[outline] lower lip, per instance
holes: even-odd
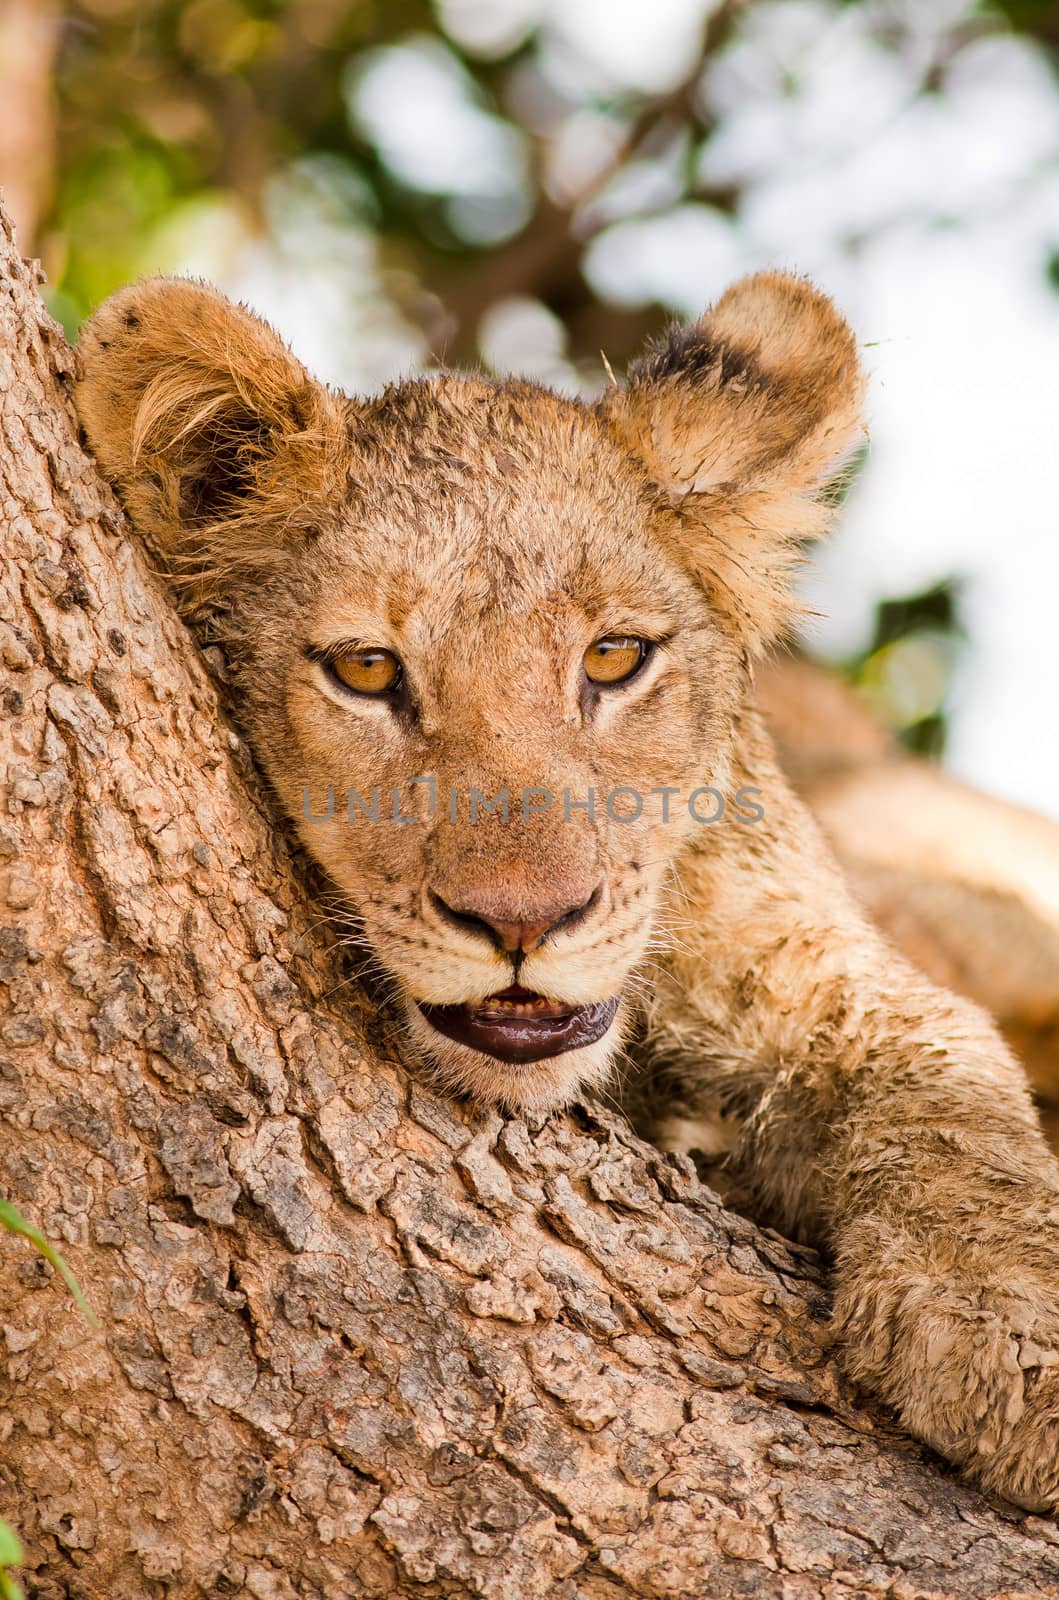
[[[500,1008],[455,1006],[420,1005],[420,1010],[430,1025],[449,1039],[482,1053],[512,1064],[537,1062],[594,1043],[608,1031],[616,1013],[620,998],[615,997],[609,1000],[565,1011],[557,1015],[505,1014]]]

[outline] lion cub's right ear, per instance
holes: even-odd
[[[266,570],[315,524],[313,515],[334,490],[343,424],[343,405],[306,372],[271,328],[206,285],[191,280],[155,278],[127,287],[104,302],[84,325],[78,341],[79,369],[74,396],[87,439],[105,475],[115,483],[134,522],[155,541],[175,576],[189,580],[194,603],[209,600],[233,571]]]

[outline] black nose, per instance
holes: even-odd
[[[552,904],[520,909],[517,915],[501,915],[496,900],[470,891],[457,897],[451,893],[448,902],[432,889],[428,891],[430,902],[442,920],[484,935],[502,952],[510,954],[528,954],[539,946],[549,935],[574,926],[585,917],[601,898],[601,883],[585,898],[562,904]]]

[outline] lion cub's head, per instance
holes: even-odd
[[[188,610],[212,610],[228,646],[246,728],[262,764],[309,848],[355,907],[375,956],[397,988],[413,1041],[451,1085],[515,1106],[555,1105],[604,1073],[655,934],[667,873],[687,839],[726,799],[734,723],[755,654],[786,625],[792,607],[785,580],[803,539],[822,532],[826,511],[818,491],[855,437],[861,384],[853,338],[829,302],[801,280],[768,273],[738,283],[696,326],[675,331],[595,406],[560,398],[532,384],[447,375],[400,383],[372,401],[346,400],[315,383],[262,321],[190,280],[149,280],[112,297],[83,330],[78,404],[89,441],[137,523],[166,554]]]

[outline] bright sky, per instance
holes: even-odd
[[[748,10],[741,43],[716,64],[705,90],[722,123],[705,159],[704,177],[749,186],[738,226],[706,206],[669,203],[664,161],[604,199],[612,222],[590,245],[586,267],[599,292],[634,303],[657,297],[692,316],[741,272],[772,264],[809,273],[842,304],[866,345],[872,454],[839,533],[806,585],[808,597],[825,616],[812,632],[816,648],[839,655],[866,644],[874,604],[956,574],[966,579],[965,614],[973,643],[956,689],[949,764],[982,787],[1059,816],[1059,727],[1053,701],[1058,689],[1059,516],[1054,461],[1059,418],[1059,294],[1046,285],[1045,263],[1059,245],[1059,98],[1044,62],[1018,41],[994,38],[962,51],[943,95],[913,99],[909,86],[939,24],[966,13],[963,0],[898,0],[913,32],[910,60],[879,48],[871,31],[880,7],[869,2],[836,9],[820,0],[757,0]],[[382,299],[372,236],[312,205],[312,172],[274,188],[275,239],[210,261],[189,249],[187,266],[212,273],[270,317],[321,375],[355,390],[372,386],[426,358],[419,338]],[[524,154],[519,137],[469,101],[456,59],[427,42],[379,54],[348,84],[351,112],[409,180],[452,197],[484,239],[515,225]],[[439,11],[453,35],[483,51],[504,51],[534,24],[544,24],[543,58],[567,97],[584,102],[623,83],[658,91],[679,80],[710,5],[689,0],[440,0]],[[482,342],[494,364],[569,382],[559,325],[534,301],[496,308]],[[557,181],[614,137],[605,117],[585,109],[571,113],[555,144]]]

